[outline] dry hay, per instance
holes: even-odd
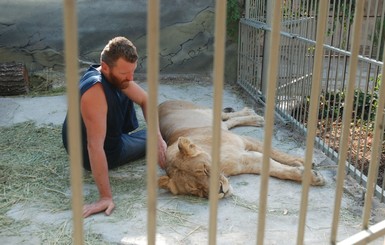
[[[39,204],[44,203],[45,209],[54,211],[70,209],[70,200],[65,193],[69,184],[68,171],[67,156],[61,144],[60,131],[60,127],[46,127],[37,128],[33,123],[29,122],[16,125],[12,127],[0,127],[0,155],[2,156],[0,162],[0,227],[3,235],[14,235],[29,223],[15,221],[7,216],[7,212],[16,204]]]
[[[16,205],[35,206],[50,213],[67,210],[71,210],[70,175],[68,156],[62,145],[60,126],[50,126],[38,127],[32,122],[28,122],[9,127],[0,127],[0,204],[0,236],[18,236],[21,229],[31,225],[29,221],[16,221],[6,214]],[[115,211],[120,219],[131,217],[139,202],[141,206],[146,206],[145,184],[144,171],[145,173],[144,159],[112,171],[110,178],[113,193],[129,193],[130,198],[121,194],[114,200],[118,208]],[[40,225],[34,228],[34,234],[47,244],[70,244],[72,238],[71,221],[70,217],[68,222],[64,222],[58,226]],[[93,234],[89,231],[85,231],[85,244],[105,244],[100,238],[100,234]],[[97,200],[98,194],[96,187],[90,189],[84,198],[86,203]],[[85,171],[83,181],[85,185],[94,186],[92,175]]]
[[[50,208],[61,210],[69,208],[69,200],[65,201],[65,189],[68,185],[68,171],[67,156],[61,144],[60,129],[56,127],[37,128],[34,124],[29,122],[17,125],[13,127],[4,127],[0,128],[0,153],[2,157],[0,163],[1,174],[0,178],[1,190],[0,198],[1,208],[1,215],[3,211],[16,203],[23,202],[39,202],[45,199]]]

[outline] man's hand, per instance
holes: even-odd
[[[104,211],[107,216],[109,216],[112,212],[115,207],[115,205],[112,199],[110,198],[102,198],[97,202],[90,204],[84,205],[83,210],[83,217],[85,218],[93,214],[99,213]]]
[[[165,141],[163,139],[161,135],[159,135],[158,140],[158,162],[159,166],[163,169],[165,169],[166,165],[166,155],[167,145]]]

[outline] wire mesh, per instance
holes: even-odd
[[[351,27],[353,23],[356,2],[352,0],[330,1],[328,15],[327,33],[324,46],[324,57],[322,78],[319,96],[320,100],[319,106],[317,135],[319,148],[320,146],[331,159],[338,160],[339,142],[342,124],[342,113],[348,102],[353,104],[353,109],[349,139],[348,160],[347,167],[348,173],[355,177],[363,186],[366,182],[366,175],[370,161],[371,145],[375,115],[379,95],[378,91],[381,77],[381,68],[382,62],[380,56],[383,51],[385,37],[384,18],[385,6],[381,0],[370,0],[365,4],[358,60],[353,101],[346,101],[346,92],[348,72],[351,60]],[[282,1],[281,11],[282,17],[280,69],[279,70],[276,103],[277,112],[283,119],[291,122],[306,133],[310,96],[310,92],[314,59],[315,35],[317,19],[316,12],[317,4],[314,0],[305,1]],[[264,1],[253,0],[249,5],[249,18],[242,19],[240,23],[239,56],[238,83],[256,99],[263,100],[263,49],[265,33],[271,29],[266,22],[266,11],[256,10],[251,7],[264,5]],[[375,193],[383,200],[382,188],[385,184],[382,178],[385,162],[379,166],[378,183],[381,193]],[[384,162],[384,149],[380,157]]]
[[[385,199],[384,192],[385,183],[383,176],[385,165],[384,128],[380,134],[380,145],[373,145],[376,116],[382,117],[379,120],[383,126],[384,118],[377,112],[385,109],[379,108],[381,77],[383,64],[382,60],[385,40],[385,5],[382,0],[366,0],[365,3],[354,0],[330,0],[326,14],[328,19],[326,30],[326,37],[324,42],[322,72],[318,97],[319,101],[318,107],[316,141],[318,147],[324,151],[331,159],[337,162],[341,157],[340,153],[342,148],[341,139],[344,123],[347,130],[347,141],[346,172],[357,180],[362,186],[366,186],[368,181],[367,176],[371,162],[379,161],[379,166],[375,174],[375,194],[383,203]],[[311,94],[316,38],[317,14],[319,1],[313,0],[283,0],[280,7],[281,13],[281,28],[280,55],[276,95],[276,114],[287,123],[295,124],[300,132],[307,133],[309,120],[309,107],[312,100]],[[264,102],[266,94],[263,88],[270,82],[264,78],[266,62],[263,51],[267,33],[271,31],[268,9],[264,0],[246,1],[246,17],[240,21],[239,58],[238,83],[255,99]],[[364,7],[357,12],[362,14],[358,24],[360,34],[353,48],[353,21],[359,19],[355,15],[358,4]],[[352,112],[349,121],[343,122],[343,114],[352,105]],[[352,77],[352,100],[347,97],[349,76]],[[373,156],[374,149],[378,149],[378,154]],[[357,64],[352,64],[353,59],[357,59]],[[353,65],[353,73],[349,73]]]

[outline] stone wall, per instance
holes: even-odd
[[[64,70],[63,51],[63,1],[55,0],[2,0],[0,6],[0,62],[7,62],[14,61],[24,63],[30,72],[38,71],[47,68],[60,71]],[[196,0],[192,1],[180,0],[171,0],[169,1],[161,1],[161,8],[160,67],[160,73],[171,74],[211,74],[213,65],[215,0]],[[106,0],[102,1],[88,0],[77,0],[78,13],[79,59],[82,67],[87,66],[92,63],[98,63],[100,52],[109,39],[115,36],[126,36],[134,42],[138,49],[140,57],[137,73],[146,73],[146,35],[147,1],[141,0]],[[236,69],[236,45],[229,42],[226,60],[228,64],[227,77],[234,79]]]

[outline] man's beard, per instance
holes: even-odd
[[[108,79],[110,83],[114,86],[119,89],[123,89],[127,88],[127,87],[129,83],[129,81],[127,80],[120,80],[110,71],[108,75]]]

